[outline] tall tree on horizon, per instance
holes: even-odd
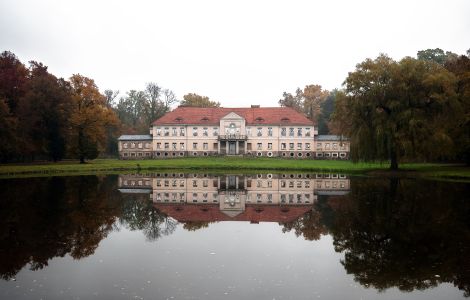
[[[183,96],[183,101],[181,102],[181,106],[204,107],[220,107],[220,102],[210,100],[208,96],[203,96],[193,93],[189,93]]]

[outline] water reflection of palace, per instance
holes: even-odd
[[[265,174],[243,175],[219,175],[172,173],[154,173],[150,174],[137,174],[119,175],[119,190],[123,193],[144,193],[149,194],[149,198],[159,210],[181,222],[204,221],[204,222],[221,221],[283,222],[292,221],[311,210],[318,195],[343,195],[349,192],[350,184],[349,180],[345,175],[339,174]]]

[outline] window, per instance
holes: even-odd
[[[302,128],[297,128],[297,135],[298,137],[302,137]]]
[[[268,136],[272,137],[273,135],[273,131],[272,127],[269,127],[268,130]]]
[[[131,148],[135,148],[135,143],[133,141],[131,144]]]
[[[268,203],[272,203],[272,201],[273,195],[271,194],[267,194]]]
[[[180,136],[185,136],[185,128],[184,127],[180,127]]]
[[[306,150],[310,150],[310,143],[305,143],[305,148]]]
[[[178,128],[174,127],[172,129],[172,136],[177,136],[177,129]]]
[[[256,181],[257,185],[256,183],[257,188],[261,188],[262,186],[262,181],[260,180],[258,180]]]
[[[164,145],[164,149],[167,150],[169,149],[169,143],[165,143]]]
[[[157,136],[161,136],[161,134],[162,132],[160,127],[157,127],[156,130],[156,134]]]
[[[310,181],[306,180],[308,181],[305,181],[305,188],[310,188]]]
[[[286,128],[281,128],[281,136],[285,137],[286,135]]]
[[[208,136],[208,128],[203,128],[203,136]]]
[[[169,128],[164,128],[164,136],[169,136]]]
[[[246,134],[248,137],[251,136],[251,127],[246,127]]]
[[[257,136],[260,137],[262,136],[262,128],[260,127],[258,128],[257,129]]]
[[[180,143],[180,149],[184,151],[185,149],[185,144],[184,143]]]
[[[172,180],[172,187],[177,187],[177,180]]]
[[[268,150],[272,150],[272,143],[268,143],[268,148],[267,146]]]
[[[193,149],[197,149],[197,143],[193,143]]]
[[[203,150],[208,150],[208,143],[203,143]]]
[[[297,188],[302,188],[302,181],[297,181]]]
[[[298,150],[302,150],[302,143],[297,143],[297,148]]]
[[[252,144],[251,143],[247,143],[247,150],[252,150]]]
[[[195,187],[199,186],[197,184],[197,180],[193,180],[192,182],[192,186]]]
[[[128,153],[124,153],[124,156],[127,157],[128,155]]]
[[[203,187],[208,187],[208,180],[203,180]]]
[[[330,148],[330,144],[328,143],[325,144],[325,149],[329,149]]]
[[[306,137],[310,137],[311,135],[311,128],[305,128],[305,135]]]
[[[289,149],[292,150],[294,149],[294,143],[289,143]]]
[[[289,188],[294,188],[294,182],[293,181],[289,181]]]
[[[169,181],[167,180],[164,181],[164,186],[167,187],[169,187]]]
[[[281,181],[281,188],[285,188],[286,186],[286,181],[282,180],[284,181]]]
[[[281,150],[286,150],[286,143],[281,143]]]
[[[317,149],[321,149],[322,147],[322,143],[321,142],[317,142],[316,147]]]
[[[294,137],[294,128],[289,128],[289,135],[290,137]]]
[[[146,149],[150,148],[150,143],[146,142],[148,143],[145,143],[145,148],[148,148]]]
[[[172,150],[176,151],[177,149],[177,143],[172,143]]]
[[[342,158],[346,157],[346,153],[341,153],[338,155]]]
[[[337,143],[333,143],[332,145],[332,149],[335,150],[337,150],[338,146],[338,144]]]
[[[185,183],[185,181],[184,180],[180,180],[180,187],[184,187]]]
[[[262,143],[257,143],[257,150],[262,150]]]
[[[123,148],[127,149],[128,148],[128,144],[127,143],[123,143]]]
[[[272,188],[272,181],[268,181],[267,184],[269,188]]]
[[[218,129],[219,128],[215,127],[213,129],[213,136],[218,136]]]
[[[197,130],[199,129],[197,127],[193,127],[193,136],[197,136],[198,134]]]
[[[218,149],[218,143],[213,143],[213,147],[214,151],[217,151]]]

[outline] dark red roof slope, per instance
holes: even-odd
[[[304,125],[309,126],[313,125],[313,122],[300,113],[289,107],[269,107],[263,108],[259,107],[253,108],[211,108],[189,107],[178,107],[152,123],[155,125],[175,125],[180,124],[203,125],[219,125],[220,119],[232,112],[238,114],[246,120],[247,125],[260,125],[264,124],[275,125]]]
[[[213,204],[205,204],[201,205],[195,204],[185,204],[187,205],[175,204],[155,203],[154,207],[169,216],[180,222],[202,221],[205,222],[228,221],[239,221],[262,222],[275,222],[282,223],[294,221],[312,209],[312,206],[306,205],[295,206],[261,205],[246,205],[245,210],[239,214],[233,217],[231,217],[224,213],[219,209],[219,205]]]

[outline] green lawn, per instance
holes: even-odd
[[[97,159],[84,164],[73,161],[56,163],[0,165],[0,177],[54,175],[59,174],[64,175],[119,172],[141,170],[159,170],[163,169],[224,171],[249,170],[279,171],[286,170],[304,172],[310,171],[321,172],[341,172],[351,174],[365,174],[371,172],[381,172],[386,175],[388,163],[353,163],[349,161],[303,160],[272,158],[213,157],[200,158],[179,158],[159,160],[135,160]],[[440,164],[403,164],[399,166],[407,174],[419,174],[429,177],[437,177],[470,180],[470,168],[456,165]]]

